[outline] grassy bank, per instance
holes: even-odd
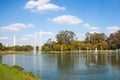
[[[32,51],[0,51],[0,55],[13,54],[23,54],[32,53]]]
[[[23,68],[18,67],[14,66],[16,67],[10,67],[6,65],[2,64],[0,64],[0,80],[40,80],[42,79],[37,79],[33,74],[29,72],[24,72],[20,70]]]

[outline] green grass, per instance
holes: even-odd
[[[20,70],[22,69],[19,70],[18,66],[17,68],[15,67],[10,67],[6,65],[2,64],[0,64],[0,80],[40,80],[42,79],[38,79],[30,72],[24,72]]]

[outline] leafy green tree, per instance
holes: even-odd
[[[68,50],[68,46],[66,44],[62,44],[61,47],[62,49],[63,47],[63,51],[67,51]]]
[[[106,40],[106,35],[103,33],[98,33],[94,32],[96,33],[86,33],[85,43],[86,41],[86,43],[95,44],[99,43],[105,40]]]
[[[54,47],[54,48],[56,51],[60,51],[61,49],[61,45],[60,44],[56,44]]]
[[[71,45],[68,45],[68,51],[70,51],[75,50],[75,46]]]
[[[3,48],[3,44],[1,42],[0,45],[0,50]]]
[[[59,44],[70,44],[71,41],[74,40],[75,36],[75,33],[71,31],[66,31],[68,30],[64,31],[60,31],[56,36],[58,45]]]

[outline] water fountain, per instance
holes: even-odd
[[[17,45],[16,44],[16,36],[14,36],[13,39],[13,46]]]
[[[33,54],[36,54],[36,49],[37,37],[39,35],[38,39],[39,38],[38,42],[39,41],[38,45],[39,43],[39,52],[37,53],[41,54],[41,50],[42,40],[42,35],[41,30],[39,33],[35,33],[34,38],[34,45]]]
[[[41,54],[41,50],[42,42],[42,34],[40,30],[39,37],[40,35],[39,47],[39,54]]]
[[[96,62],[97,64],[98,58],[98,51],[96,47],[95,50],[94,54],[97,54],[95,56]]]
[[[36,34],[35,32],[34,39],[34,45],[33,54],[36,54]]]
[[[98,51],[96,47],[94,53],[94,54],[98,54]]]

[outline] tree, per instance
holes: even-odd
[[[75,33],[71,31],[66,31],[68,30],[64,31],[60,31],[56,36],[58,45],[59,44],[70,44],[71,41],[74,40],[75,36]]]
[[[86,33],[86,35],[85,42],[88,43],[93,44],[93,45],[101,42],[105,40],[106,40],[106,35],[103,33],[98,33],[94,32],[96,33]]]
[[[61,45],[60,44],[56,44],[54,47],[56,51],[60,51],[61,49]]]
[[[2,43],[1,42],[0,45],[0,51],[3,47]]]
[[[84,35],[86,36],[85,41],[86,43],[90,43],[90,35],[92,35],[88,32]]]
[[[116,31],[118,32],[111,33],[109,37],[107,39],[108,44],[109,43],[108,47],[109,49],[113,49],[120,48],[120,44],[119,46],[120,42],[120,30]]]
[[[52,41],[52,39],[48,39],[46,43],[43,45],[43,49],[45,49],[49,50],[47,49],[51,50],[55,50],[54,47],[56,43],[55,41]]]

